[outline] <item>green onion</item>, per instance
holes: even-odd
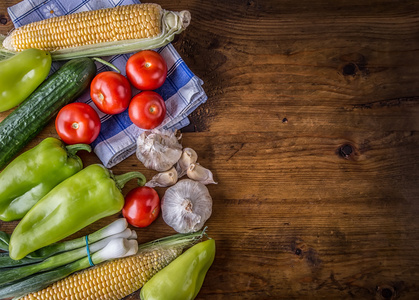
[[[18,260],[14,260],[9,257],[9,255],[1,254],[0,257],[0,269],[5,268],[25,265],[35,263],[43,260],[51,256],[64,252],[83,247],[85,247],[85,237],[81,237],[76,239],[52,244],[42,248],[28,255],[24,259]],[[125,218],[120,218],[103,228],[87,236],[90,244],[113,235],[123,232],[128,228],[128,224]],[[3,232],[0,232],[0,237],[7,245],[7,250],[10,236]],[[130,232],[136,236],[129,239],[137,239],[135,231]]]
[[[43,289],[54,282],[66,277],[73,273],[90,267],[89,259],[87,257],[80,259],[66,265],[47,272],[40,273],[23,280],[0,287],[0,298],[20,297],[31,292]],[[134,255],[138,250],[138,244],[136,240],[130,240],[121,238],[117,238],[111,240],[104,248],[91,255],[91,258],[95,265],[108,260]]]
[[[84,247],[52,256],[38,263],[30,264],[25,266],[14,268],[9,268],[1,272],[0,281],[0,286],[26,277],[36,273],[51,270],[64,265],[70,263],[87,256],[87,250],[85,245]],[[122,238],[127,239],[131,238],[132,234],[131,229],[127,228],[122,232],[111,236],[89,245],[89,252],[92,254],[100,250],[109,244],[112,240]]]
[[[85,246],[85,237],[81,237],[76,239],[68,241],[56,243],[50,245],[37,250],[27,256],[33,258],[46,258],[52,255],[81,247]],[[122,218],[117,220],[103,228],[87,236],[90,243],[95,242],[107,237],[121,232],[125,230],[129,226],[125,218]]]
[[[4,253],[0,253],[0,268],[2,272],[4,268],[17,267],[25,265],[31,264],[42,261],[44,259],[34,259],[26,257],[20,260],[15,260],[11,259],[8,252],[2,252]]]
[[[18,260],[15,260],[11,259],[8,252],[3,252],[5,253],[0,253],[0,271],[3,271],[3,268],[15,267],[34,263],[38,262],[43,260],[43,258],[34,258],[26,257],[22,259]]]
[[[10,234],[8,234],[2,231],[0,231],[0,250],[7,251],[8,251],[9,244],[10,238]]]

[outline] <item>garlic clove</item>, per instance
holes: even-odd
[[[177,182],[178,178],[178,174],[174,166],[170,170],[154,175],[152,179],[145,184],[145,186],[152,187],[166,187],[174,185]]]
[[[178,177],[180,178],[185,175],[186,175],[187,171],[187,170],[192,163],[196,163],[198,156],[196,152],[196,151],[191,148],[184,148],[182,152],[182,154],[178,162],[177,161],[176,169],[178,173]]]
[[[191,179],[195,180],[206,185],[207,184],[216,184],[218,183],[213,180],[213,176],[212,172],[208,169],[202,166],[198,163],[191,163],[187,170],[187,176]]]
[[[154,128],[152,131],[145,131],[138,137],[137,142],[136,156],[143,164],[146,168],[155,170],[159,172],[163,172],[168,170],[173,167],[180,158],[182,154],[182,147],[176,135],[176,132],[168,130],[164,130],[160,131]]]

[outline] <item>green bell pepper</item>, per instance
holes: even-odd
[[[89,166],[57,185],[32,208],[19,223],[11,235],[9,247],[9,254],[11,258],[17,260],[38,249],[56,242],[65,238],[100,219],[117,213],[124,207],[124,197],[120,190],[129,179],[138,178],[138,185],[144,185],[146,181],[144,175],[139,172],[129,172],[125,174],[115,176],[101,164],[94,164]]]
[[[214,261],[215,255],[215,241],[210,239],[199,243],[190,248],[151,278],[142,288],[140,294],[141,300],[186,300],[195,299],[201,288],[207,272]]]
[[[27,49],[5,60],[0,61],[0,113],[16,106],[22,102],[45,80],[49,73],[51,68],[51,56],[49,52],[37,49]]]
[[[65,146],[60,140],[51,137],[45,139],[35,147],[23,153],[12,161],[0,174],[0,219],[4,221],[9,221],[21,219],[35,204],[59,183],[78,172],[83,168],[83,164],[80,158],[76,155],[76,151],[83,150],[91,151],[91,146],[84,144],[80,144]]]

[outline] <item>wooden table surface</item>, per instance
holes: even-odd
[[[190,116],[191,125],[183,129],[182,145],[197,150],[200,163],[212,170],[218,184],[208,186],[214,202],[213,213],[207,223],[209,235],[217,241],[217,256],[196,299],[419,299],[419,167],[419,2],[414,0],[393,1],[389,0],[323,0],[317,1],[299,0],[231,0],[227,1],[161,0],[159,4],[170,10],[190,10],[193,22],[173,43],[192,71],[203,80],[208,100]],[[137,230],[141,242],[176,233],[160,218],[148,228]],[[140,170],[149,178],[156,172],[145,169],[134,155],[111,169],[117,174],[131,170]],[[6,34],[13,27],[5,8],[19,1],[1,1],[0,8],[0,33]],[[25,150],[37,144],[46,136],[57,136],[52,122]],[[113,216],[97,222],[80,232],[79,236],[105,225],[119,216]],[[85,165],[100,162],[94,154],[81,154]],[[17,222],[0,222],[0,230],[11,233]],[[132,181],[124,189],[124,194],[136,185]],[[138,292],[127,299],[140,299]],[[8,114],[0,113],[0,121]],[[162,196],[165,190],[160,188],[158,192]]]

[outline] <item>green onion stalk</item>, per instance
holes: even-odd
[[[42,261],[47,258],[60,253],[83,247],[86,245],[85,237],[82,237],[62,242],[58,242],[44,247],[29,254],[24,258],[19,260],[15,260],[11,259],[8,253],[0,253],[0,269],[5,268],[25,265]],[[128,224],[125,218],[120,218],[108,225],[89,235],[88,238],[89,243],[93,243],[108,237],[122,232],[126,230],[128,226]],[[0,249],[7,251],[9,245],[10,235],[0,231],[0,245],[4,246]]]
[[[21,279],[40,272],[48,271],[75,261],[82,258],[86,257],[87,253],[87,246],[80,248],[69,251],[52,256],[38,263],[31,264],[24,266],[16,268],[9,268],[1,272],[0,281],[0,286],[4,285],[4,284],[19,280]],[[113,235],[94,243],[89,245],[89,253],[92,254],[102,249],[111,241],[118,238],[132,239],[132,237],[137,237],[132,235],[132,229],[126,228],[123,232]]]
[[[86,257],[50,271],[40,273],[18,282],[0,286],[0,298],[20,297],[34,291],[40,290],[59,280],[68,276],[73,273],[87,268],[91,266],[89,258]],[[97,264],[114,259],[134,255],[138,249],[138,242],[135,240],[130,240],[122,238],[116,238],[118,239],[113,239],[102,249],[91,255],[91,261]]]

